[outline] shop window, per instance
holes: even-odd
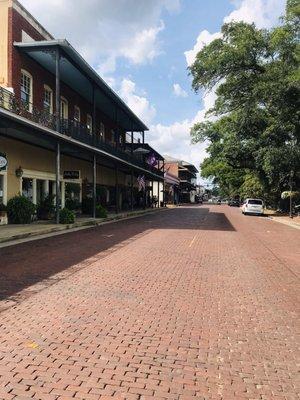
[[[23,104],[27,111],[32,112],[32,108],[33,88],[33,80],[31,74],[24,70],[21,70],[21,83],[20,87],[21,91],[21,100]]]
[[[0,204],[3,204],[4,202],[4,189],[5,191],[4,184],[4,176],[2,175],[0,175]]]
[[[93,130],[92,123],[92,116],[89,114],[87,114],[87,121],[86,125],[89,132],[90,133],[92,133],[92,128]]]
[[[50,113],[51,115],[53,112],[53,92],[51,89],[51,88],[46,85],[44,85],[44,102],[43,100],[44,109]]]
[[[75,106],[74,109],[74,121],[78,123],[80,123],[80,108],[77,106]]]
[[[23,178],[22,181],[22,195],[26,197],[30,200],[33,201],[33,179],[27,178]]]

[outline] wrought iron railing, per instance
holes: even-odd
[[[96,127],[94,135],[86,125],[82,124],[75,120],[65,119],[60,118],[59,132],[67,136],[86,144],[90,145],[120,158],[125,161],[129,162],[163,177],[163,172],[148,164],[142,157],[131,152],[130,143],[112,143],[105,140],[100,133],[100,129]],[[56,116],[52,114],[46,109],[40,109],[30,103],[24,102],[16,97],[13,93],[2,87],[0,87],[0,107],[5,109],[17,115],[21,116],[42,126],[57,131],[57,121]]]

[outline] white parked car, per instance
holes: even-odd
[[[242,213],[245,215],[250,214],[263,215],[264,211],[264,204],[263,200],[259,199],[255,199],[247,198],[244,202],[242,206]]]

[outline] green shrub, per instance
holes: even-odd
[[[64,208],[60,211],[59,216],[59,222],[62,224],[73,224],[75,221],[75,216],[74,212],[66,208]]]
[[[39,219],[49,219],[53,218],[55,209],[54,201],[55,195],[47,195],[40,201],[37,207],[37,214]]]
[[[80,209],[81,205],[79,201],[78,200],[70,199],[66,199],[65,203],[65,207],[70,210],[74,211]]]
[[[34,214],[36,210],[36,206],[27,198],[24,196],[20,195],[14,197],[8,201],[7,207],[8,219],[10,223],[15,224],[27,224],[31,223]]]
[[[106,218],[107,216],[107,210],[101,205],[97,205],[96,208],[96,218]]]

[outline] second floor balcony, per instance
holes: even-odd
[[[87,125],[81,123],[73,119],[59,118],[55,115],[50,113],[48,109],[38,108],[33,104],[17,98],[12,92],[0,86],[0,108],[1,108],[35,123],[41,126],[60,133],[67,137],[71,138],[103,151],[108,154],[115,156],[129,163],[160,176],[163,177],[163,157],[148,145],[140,142],[140,139],[133,140],[133,133],[126,134],[117,136],[118,140],[113,142],[104,138],[101,131],[101,127],[96,125],[93,130]],[[152,161],[148,158],[152,156]]]

